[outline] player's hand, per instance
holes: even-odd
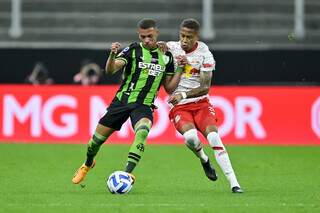
[[[175,106],[177,104],[183,99],[182,95],[179,93],[175,94],[174,94],[169,98],[168,103],[169,103]]]
[[[116,55],[118,52],[121,46],[122,45],[118,42],[115,42],[111,44],[110,52],[111,51],[110,53],[114,55]]]
[[[157,44],[158,48],[164,53],[166,53],[168,50],[168,45],[167,47],[166,42],[162,41],[158,41]]]
[[[180,55],[176,57],[177,63],[177,65],[180,67],[184,67],[187,63],[188,65],[188,61],[186,56],[184,55]]]

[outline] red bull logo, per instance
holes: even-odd
[[[184,69],[185,77],[188,78],[192,77],[194,75],[199,75],[200,71],[200,70],[197,69],[188,64],[186,65],[185,65]]]

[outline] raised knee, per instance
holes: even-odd
[[[213,147],[222,147],[224,150],[224,146],[222,142],[218,133],[216,132],[212,132],[208,134],[207,137],[208,141],[212,148]]]
[[[196,129],[192,129],[187,131],[183,134],[185,141],[186,145],[190,147],[198,147],[200,142],[199,141],[197,133],[197,130]]]
[[[140,137],[144,139],[147,138],[148,134],[150,130],[150,126],[143,124],[141,124],[137,126],[135,130],[136,137],[138,134],[139,136]]]

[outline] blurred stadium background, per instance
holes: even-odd
[[[2,59],[1,70],[14,70],[15,75],[3,75],[0,83],[19,83],[33,68],[35,61],[44,61],[46,65],[57,83],[72,83],[72,76],[78,69],[82,60],[88,58],[95,61],[103,66],[106,58],[105,54],[111,42],[116,40],[122,42],[124,46],[137,39],[136,32],[136,22],[143,17],[151,17],[158,20],[161,31],[160,40],[178,40],[178,27],[182,19],[188,17],[195,17],[201,22],[203,27],[202,40],[206,41],[214,52],[219,70],[215,77],[215,84],[246,84],[267,82],[280,84],[289,82],[300,83],[318,83],[320,79],[317,60],[320,46],[320,4],[318,0],[283,0],[279,1],[257,0],[244,0],[240,1],[228,0],[178,0],[174,1],[166,0],[157,0],[153,1],[143,0],[134,1],[100,0],[0,0],[0,55]],[[117,82],[108,78],[103,81],[109,83]]]
[[[192,212],[205,212],[213,209],[225,212],[318,212],[320,200],[319,190],[320,160],[320,1],[314,0],[139,0],[0,0],[0,123],[0,158],[2,162],[0,177],[4,190],[0,197],[0,203],[5,212],[70,212],[75,210],[85,212],[84,207],[93,211],[120,212],[127,210],[145,212],[177,212],[188,209]],[[162,90],[157,104],[161,107],[155,114],[156,121],[150,139],[150,144],[173,144],[170,146],[155,146],[137,170],[138,180],[131,196],[123,198],[107,196],[102,186],[105,176],[114,170],[121,169],[126,158],[128,145],[133,137],[129,123],[110,140],[117,145],[110,145],[110,150],[99,153],[101,163],[96,175],[88,180],[95,183],[83,190],[69,185],[72,174],[83,158],[85,145],[67,145],[62,143],[86,143],[94,126],[113,96],[121,79],[121,73],[114,76],[102,74],[96,86],[85,87],[77,74],[88,64],[93,63],[89,70],[96,70],[95,66],[103,68],[108,55],[111,42],[120,41],[124,47],[133,41],[137,41],[136,24],[138,20],[145,17],[158,19],[161,41],[178,40],[179,25],[182,20],[190,17],[198,19],[202,25],[201,40],[207,43],[216,58],[217,66],[210,95],[221,119],[221,133],[228,148],[240,181],[247,192],[242,198],[231,197],[226,181],[221,178],[222,185],[216,184],[213,192],[207,189],[212,186],[192,171],[201,172],[192,155],[182,145],[182,139],[174,131],[167,118],[166,95]],[[38,70],[42,70],[49,86],[28,85]],[[167,194],[175,187],[173,179],[179,182],[177,193]],[[178,169],[173,165],[161,165],[163,161],[179,163]],[[181,180],[181,176],[192,177],[196,182],[189,180]],[[33,167],[32,172],[25,167],[26,162]],[[58,172],[64,164],[64,175]],[[153,159],[160,164],[153,165]],[[112,165],[102,165],[111,161]],[[104,200],[111,201],[103,204]]]

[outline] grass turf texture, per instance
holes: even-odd
[[[0,157],[1,161],[0,178],[1,187],[0,200],[0,212],[124,212],[260,212],[320,212],[320,147],[301,147],[235,146],[229,146],[228,150],[239,180],[245,191],[245,194],[232,194],[228,184],[213,158],[213,154],[207,146],[206,149],[219,174],[218,182],[210,182],[205,176],[199,162],[187,148],[182,145],[170,146],[149,145],[139,165],[134,172],[137,180],[131,192],[126,195],[112,195],[106,189],[106,177],[113,171],[123,169],[127,157],[128,145],[104,145],[98,154],[96,167],[89,173],[83,187],[71,184],[71,179],[75,171],[84,160],[85,150],[85,145],[55,145],[33,144],[0,144]]]

